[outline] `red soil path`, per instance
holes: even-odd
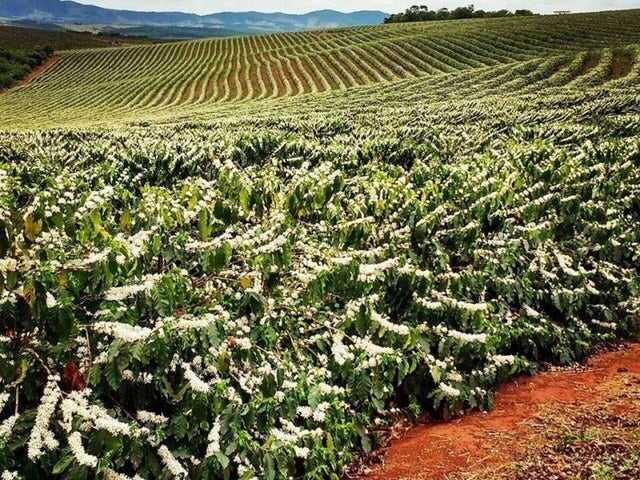
[[[627,54],[628,55],[615,55],[612,61],[611,69],[609,75],[607,76],[607,80],[611,80],[620,78],[625,76],[632,70],[633,64],[631,56]]]
[[[24,78],[17,83],[14,87],[21,87],[26,85],[34,79],[40,75],[59,60],[61,56],[54,55],[41,64],[33,70]]]
[[[362,480],[444,480],[455,474],[468,473],[480,468],[501,464],[513,459],[519,449],[518,438],[523,438],[528,429],[524,422],[531,419],[537,409],[544,405],[556,403],[587,403],[595,396],[594,387],[605,380],[622,372],[640,374],[640,343],[630,343],[628,349],[596,355],[588,362],[589,370],[580,372],[548,372],[529,377],[522,377],[500,386],[496,393],[494,410],[488,413],[474,412],[453,421],[433,423],[410,428],[404,437],[394,442],[387,448],[384,463],[372,466],[371,472]]]

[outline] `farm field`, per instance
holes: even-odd
[[[94,35],[86,33],[75,33],[63,31],[38,29],[0,24],[0,94],[4,93],[10,88],[23,86],[29,83],[31,79],[37,77],[61,57],[54,52],[63,52],[70,50],[104,48],[108,47],[112,49],[124,47],[132,43],[139,44],[150,44],[152,40],[142,37],[125,38]]]
[[[423,92],[431,86],[457,87],[462,79],[490,79],[495,71],[504,78],[525,76],[544,83],[554,73],[551,86],[578,85],[582,82],[604,83],[614,61],[619,68],[614,75],[625,75],[637,54],[635,45],[640,44],[640,33],[637,28],[640,11],[574,15],[569,21],[561,17],[539,17],[418,23],[326,31],[220,38],[156,45],[70,52],[27,88],[8,92],[0,105],[0,126],[56,126],[60,124],[110,124],[114,119],[156,121],[166,118],[173,120],[181,113],[190,120],[196,114],[228,116],[228,112],[247,111],[251,113],[283,105],[282,97],[298,97],[305,93],[326,92],[323,97],[332,103],[336,90],[355,89],[365,97],[377,95],[376,90],[366,90],[365,86],[395,85],[403,80],[407,89]],[[512,93],[525,85],[507,84]],[[251,100],[277,100],[266,105]],[[298,101],[305,106],[308,95]],[[574,82],[587,71],[591,74]],[[479,85],[478,94],[487,94]]]
[[[577,15],[440,22],[217,39],[113,49],[72,50],[27,85],[0,95],[0,472],[21,479],[339,479],[360,452],[370,452],[395,420],[424,412],[447,418],[491,407],[497,382],[539,370],[544,362],[566,366],[590,354],[595,344],[640,334],[640,10]]]
[[[77,49],[114,47],[115,43],[126,42],[150,42],[147,40],[134,38],[128,39],[121,39],[112,37],[95,35],[84,33],[78,33],[31,28],[6,25],[0,25],[0,45],[10,47],[14,49],[29,49],[40,46],[49,45],[56,51],[77,50]]]

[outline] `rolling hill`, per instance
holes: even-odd
[[[150,43],[150,39],[130,37],[128,38],[112,37],[87,33],[52,30],[46,30],[39,28],[31,28],[23,26],[0,25],[0,47],[16,49],[29,49],[38,46],[49,45],[56,51],[111,47],[123,45],[146,43]]]
[[[240,32],[263,32],[286,31],[317,28],[329,28],[380,24],[387,14],[379,11],[363,11],[344,13],[331,10],[321,10],[299,15],[280,13],[242,12],[225,12],[206,15],[200,15],[178,12],[143,12],[124,10],[114,10],[70,1],[54,0],[0,0],[0,18],[30,20],[43,22],[64,24],[73,23],[119,26],[139,26],[143,25],[158,26],[220,28]]]
[[[177,115],[183,110],[206,112],[228,103],[251,103],[255,101],[389,83],[427,77],[429,82],[450,81],[454,83],[468,75],[477,78],[503,71],[533,75],[528,69],[549,67],[556,83],[562,77],[567,84],[591,63],[613,65],[612,48],[634,51],[633,44],[640,42],[640,10],[579,15],[421,23],[333,30],[212,39],[120,49],[68,52],[51,68],[26,87],[6,93],[0,103],[0,112],[6,124],[64,117],[81,121],[118,118],[122,119]]]

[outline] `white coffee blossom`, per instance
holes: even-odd
[[[68,440],[69,446],[78,464],[92,468],[94,468],[97,466],[98,458],[86,452],[82,443],[82,438],[80,432],[74,432],[69,435]]]
[[[10,436],[15,425],[20,416],[19,414],[15,414],[0,422],[0,439],[7,438]]]
[[[302,447],[294,446],[294,449],[296,457],[300,458],[305,459],[307,458],[310,452],[309,448],[305,447]]]
[[[166,425],[169,419],[165,416],[161,414],[156,414],[156,413],[143,410],[139,410],[136,415],[139,420],[144,423],[152,423],[158,425]]]
[[[445,383],[441,383],[440,382],[439,387],[446,396],[454,398],[460,396],[461,394],[460,390],[457,389]]]
[[[211,385],[200,378],[196,374],[188,363],[184,362],[183,361],[182,366],[184,370],[184,375],[192,389],[197,392],[202,393],[207,393],[211,390]]]
[[[186,477],[187,472],[184,468],[171,452],[165,445],[161,445],[158,449],[158,453],[163,463],[167,468],[174,478],[180,479]]]
[[[49,377],[46,385],[37,410],[34,425],[31,431],[28,443],[28,457],[32,460],[39,458],[46,451],[53,450],[58,447],[59,442],[55,438],[53,433],[49,428],[54,413],[61,396],[61,392],[58,386],[59,376],[53,375]]]
[[[207,447],[206,458],[212,456],[221,451],[220,440],[220,428],[221,430],[220,418],[218,417],[214,422],[214,424],[209,433],[207,439],[209,443]]]

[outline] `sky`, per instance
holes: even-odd
[[[523,8],[529,9],[537,13],[550,13],[556,10],[569,10],[575,12],[640,8],[640,0],[564,0],[520,0],[516,1],[496,0],[461,0],[457,1],[439,0],[435,3],[424,0],[402,2],[387,0],[221,0],[214,1],[208,0],[74,0],[80,3],[89,4],[110,8],[145,11],[178,11],[205,14],[227,11],[247,11],[251,10],[265,12],[305,13],[310,11],[322,9],[332,9],[344,12],[360,10],[380,10],[390,13],[399,12],[413,4],[426,4],[430,9],[435,10],[442,7],[452,8],[472,3],[476,9],[493,10],[505,9],[512,10]]]

